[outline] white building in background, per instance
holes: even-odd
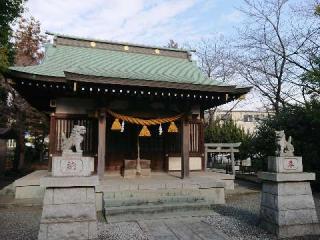
[[[263,111],[255,110],[231,110],[233,111],[217,109],[214,113],[213,115],[213,119],[216,120],[224,121],[232,119],[237,125],[237,126],[241,127],[247,132],[252,133],[256,131],[258,125],[260,120],[264,119],[273,114],[272,112]],[[208,121],[209,118],[209,113],[207,112],[205,116],[205,117]]]

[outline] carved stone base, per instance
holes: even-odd
[[[52,176],[90,176],[94,170],[94,158],[90,157],[84,157],[83,158],[82,153],[66,153],[68,154],[64,154],[61,156],[54,156],[52,159]]]

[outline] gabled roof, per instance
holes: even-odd
[[[158,83],[160,88],[167,83],[179,89],[179,84],[184,86],[189,85],[193,88],[199,86],[202,90],[206,86],[211,87],[215,86],[224,88],[229,87],[234,88],[237,86],[227,86],[211,79],[205,76],[196,65],[196,63],[190,60],[190,53],[186,50],[181,50],[166,48],[159,48],[142,45],[87,39],[78,38],[70,36],[56,35],[53,44],[47,45],[46,50],[45,57],[42,63],[36,66],[18,67],[10,67],[9,75],[13,76],[21,74],[26,78],[33,79],[40,75],[42,80],[47,77],[52,81],[68,80],[68,76],[74,75],[85,76],[88,78],[92,77],[94,83],[108,84],[109,79],[111,84],[115,84],[111,80],[117,79],[117,83],[126,85],[132,79],[132,85],[138,84],[138,81],[143,80],[146,87],[151,81],[153,86]],[[244,93],[249,91],[249,88],[244,88]]]
[[[212,85],[218,85],[219,83],[208,78],[199,70],[195,63],[185,59],[179,58],[136,53],[106,50],[102,49],[57,45],[58,46],[48,45],[46,52],[46,56],[42,64],[34,66],[20,67],[11,67],[10,70],[26,73],[45,76],[58,77],[65,77],[65,72],[104,77],[127,79],[135,79],[155,81],[163,81],[181,83]]]

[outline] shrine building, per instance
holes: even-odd
[[[152,172],[159,172],[181,171],[181,178],[188,176],[190,171],[202,171],[206,168],[204,154],[204,110],[218,106],[238,99],[250,91],[250,87],[240,87],[221,83],[209,78],[202,73],[195,62],[191,60],[191,51],[185,50],[82,38],[57,34],[53,34],[54,38],[53,43],[46,46],[45,56],[40,65],[21,67],[10,67],[6,77],[15,89],[34,107],[50,116],[50,140],[49,151],[50,157],[61,154],[61,141],[63,133],[68,137],[74,125],[82,125],[86,127],[86,132],[82,146],[85,155],[95,157],[95,170],[100,177],[109,172],[115,172],[123,174],[132,162],[125,160],[132,160],[141,159],[141,168],[150,168]],[[49,160],[49,171],[51,168],[51,161]]]

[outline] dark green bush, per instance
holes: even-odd
[[[264,169],[266,168],[267,156],[274,155],[275,149],[275,130],[284,130],[287,137],[292,136],[295,149],[295,155],[303,157],[303,161],[304,171],[308,171],[320,173],[320,101],[313,100],[305,105],[290,106],[284,108],[276,115],[262,122],[258,129],[256,136],[253,138],[252,143],[254,150],[262,163]],[[317,185],[320,186],[320,181],[319,174],[317,174]]]

